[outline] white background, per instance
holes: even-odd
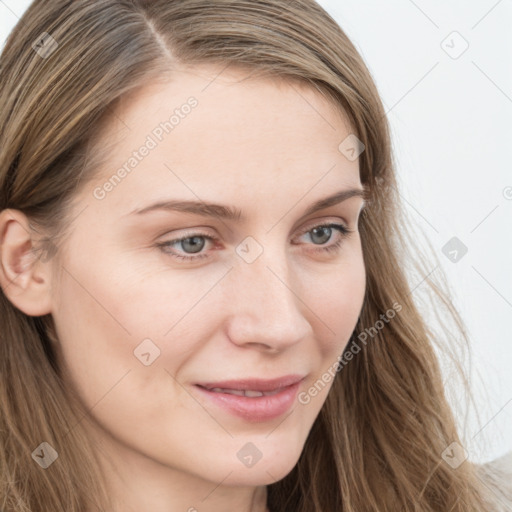
[[[482,376],[473,385],[481,420],[471,419],[464,441],[471,459],[484,462],[512,450],[512,337],[509,323],[512,316],[512,33],[512,2],[508,0],[451,1],[429,0],[365,0],[320,0],[320,4],[333,16],[357,47],[370,70],[384,102],[391,126],[401,191],[408,214],[424,232],[437,252],[460,311],[471,335],[474,371]],[[27,0],[0,0],[0,40],[2,47],[8,33],[29,4]],[[468,247],[468,253],[456,263],[451,262],[440,250],[454,235]]]

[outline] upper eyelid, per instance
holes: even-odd
[[[315,219],[310,221],[306,223],[305,227],[299,229],[299,233],[302,234],[309,231],[315,227],[320,226],[331,224],[341,224],[348,229],[350,228],[350,222],[348,222],[344,219],[339,220],[341,219],[331,219],[321,220]]]
[[[343,218],[331,216],[321,218],[311,219],[305,223],[303,227],[293,230],[299,234],[303,234],[309,231],[315,227],[333,223],[342,224],[349,230],[352,223]],[[203,236],[211,238],[217,241],[220,237],[214,234],[207,233],[207,229],[214,229],[210,226],[206,227],[197,227],[183,228],[176,231],[183,231],[183,234],[173,236],[172,240],[178,240],[195,236]],[[158,237],[158,238],[170,236],[172,232],[166,232]],[[353,222],[357,229],[357,217]]]

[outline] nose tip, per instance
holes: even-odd
[[[310,334],[311,326],[304,314],[305,310],[304,301],[277,272],[264,264],[259,272],[255,272],[249,282],[237,281],[237,291],[234,298],[233,310],[228,321],[227,333],[230,340],[237,345],[245,345],[273,352],[281,351],[299,342]]]

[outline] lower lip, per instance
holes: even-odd
[[[197,385],[195,386],[202,394],[210,399],[217,405],[227,410],[231,413],[244,419],[251,422],[265,422],[279,417],[288,411],[293,403],[300,385],[300,381],[292,385],[273,395],[257,397],[248,397],[219,392],[210,391]]]

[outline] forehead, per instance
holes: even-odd
[[[183,120],[183,108],[192,97],[199,103],[190,116],[185,112],[187,123],[180,123],[179,129],[173,130],[172,139],[179,137],[180,132],[193,130],[211,139],[216,136],[228,137],[230,129],[243,127],[240,137],[244,134],[257,135],[262,140],[265,133],[269,135],[266,142],[273,141],[273,134],[288,128],[279,142],[286,140],[286,136],[306,135],[313,138],[315,132],[322,132],[323,136],[330,130],[336,139],[340,132],[350,131],[350,126],[341,108],[323,92],[304,82],[277,77],[260,77],[250,70],[223,68],[211,64],[180,68],[121,97],[107,127],[110,135],[116,135],[129,141],[133,132],[148,133],[158,124],[169,120],[174,112],[180,116],[179,121]],[[209,120],[215,122],[206,125]]]
[[[183,69],[164,79],[152,82],[122,98],[99,142],[109,151],[94,187],[115,180],[108,197],[110,203],[126,209],[142,206],[147,198],[154,198],[156,192],[173,196],[175,192],[184,193],[191,198],[209,192],[217,198],[237,196],[241,200],[256,200],[260,197],[279,199],[285,189],[291,197],[303,195],[321,181],[322,191],[360,184],[358,161],[350,161],[340,152],[339,145],[351,132],[350,126],[338,108],[318,91],[305,84],[278,79],[250,77],[250,72],[238,70],[224,70],[209,66]],[[121,181],[115,177],[116,173],[122,175]]]

